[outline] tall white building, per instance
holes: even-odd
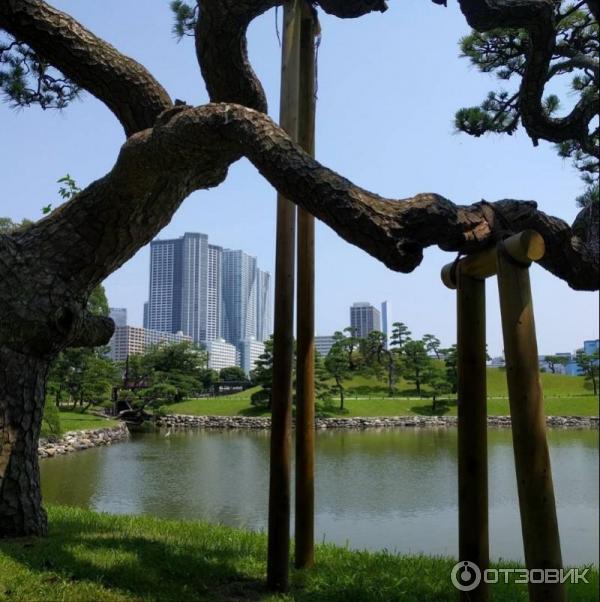
[[[256,309],[256,332],[255,336],[257,341],[265,342],[272,333],[271,302],[271,277],[270,273],[257,268],[257,281],[256,290],[257,294]]]
[[[206,344],[221,337],[233,345],[253,337],[259,341],[267,340],[271,332],[271,300],[270,293],[271,277],[269,273],[258,269],[256,258],[240,250],[229,250],[209,243],[207,235],[198,233],[186,233],[182,238],[151,242],[149,297],[144,307],[144,327],[149,329],[170,332],[182,331],[196,342]]]
[[[240,361],[240,366],[248,376],[251,371],[255,368],[256,363],[265,350],[265,346],[263,342],[259,341],[252,337],[252,338],[239,342],[238,346]]]
[[[183,237],[176,239],[152,241],[150,249],[150,277],[148,305],[144,312],[144,323],[147,328],[165,332],[175,332],[180,331],[192,337],[193,341],[203,344],[220,336],[221,284],[221,248],[208,244],[208,236],[200,233],[186,233]]]
[[[381,316],[379,310],[367,302],[355,302],[350,308],[350,324],[354,332],[356,337],[363,338],[367,337],[370,332],[375,331],[381,331]]]
[[[215,370],[221,370],[221,369],[239,365],[239,353],[235,346],[227,342],[223,339],[219,338],[209,342],[207,345],[208,357],[208,368]]]
[[[208,244],[208,278],[207,301],[207,342],[221,337],[221,320],[222,298],[222,247]]]
[[[381,304],[381,330],[385,336],[384,344],[386,349],[388,348],[390,332],[389,313],[390,311],[389,302],[384,300]]]
[[[249,255],[240,250],[228,250],[223,250],[222,273],[222,289],[223,293],[222,316],[222,336],[228,342],[236,345],[241,341],[256,336],[257,328],[257,273],[256,258]]]

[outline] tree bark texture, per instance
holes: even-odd
[[[41,504],[41,497],[37,449],[43,409],[44,389],[48,363],[30,356],[13,351],[0,345],[0,537],[6,537],[30,535],[44,535],[47,530],[47,518]]]

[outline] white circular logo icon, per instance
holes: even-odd
[[[453,568],[451,574],[451,580],[453,584],[458,590],[466,592],[474,590],[481,583],[481,572],[479,568],[475,563],[468,561],[459,561]]]

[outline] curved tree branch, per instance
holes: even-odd
[[[198,0],[200,16],[196,22],[195,37],[196,51],[201,70],[211,102],[235,102],[266,113],[267,109],[266,95],[248,60],[246,33],[248,25],[253,19],[274,6],[281,4],[283,0]]]
[[[386,0],[318,0],[317,2],[325,12],[341,18],[354,18],[362,16],[371,12],[384,12],[388,9]]]
[[[520,109],[523,125],[536,144],[539,138],[558,143],[573,140],[583,143],[588,140],[588,126],[590,121],[597,113],[598,94],[593,94],[581,99],[567,116],[556,119],[548,117],[543,108],[542,101],[544,88],[549,76],[549,68],[553,55],[556,35],[553,4],[553,0],[459,0],[462,11],[471,27],[481,32],[487,31],[497,28],[522,28],[528,31],[530,39],[525,68],[520,88]],[[596,147],[591,149],[596,156],[600,156],[600,150]]]
[[[158,115],[172,104],[168,94],[142,65],[118,52],[114,47],[94,35],[69,16],[53,8],[41,0],[3,0],[0,4],[0,28],[4,29],[18,40],[26,43],[70,79],[88,91],[108,106],[122,124],[127,136],[153,125]]]
[[[436,245],[447,251],[473,252],[494,243],[506,235],[528,227],[538,230],[548,241],[549,252],[541,263],[545,268],[577,289],[596,290],[598,286],[598,256],[588,251],[595,240],[583,239],[564,222],[537,210],[535,203],[509,200],[460,206],[437,194],[420,194],[408,199],[386,199],[363,189],[323,166],[300,148],[265,114],[237,105],[213,104],[195,108],[185,108],[160,120],[155,128],[135,135],[124,145],[115,166],[107,176],[95,182],[73,199],[20,235],[18,241],[23,260],[33,268],[56,274],[75,291],[87,292],[153,238],[168,221],[181,202],[194,190],[211,187],[223,181],[229,165],[244,154],[277,190],[330,226],[346,240],[374,256],[391,269],[409,273],[421,263],[425,247]]]

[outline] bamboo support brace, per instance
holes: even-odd
[[[493,276],[497,273],[497,248],[494,246],[488,249],[466,257],[458,261],[446,265],[442,268],[441,275],[442,280],[449,289],[457,289],[456,269],[460,269],[462,274],[477,279],[483,279]],[[527,266],[533,261],[537,261],[545,255],[545,245],[543,237],[537,232],[533,230],[525,230],[506,239],[502,243],[503,248],[510,258],[517,262]]]

